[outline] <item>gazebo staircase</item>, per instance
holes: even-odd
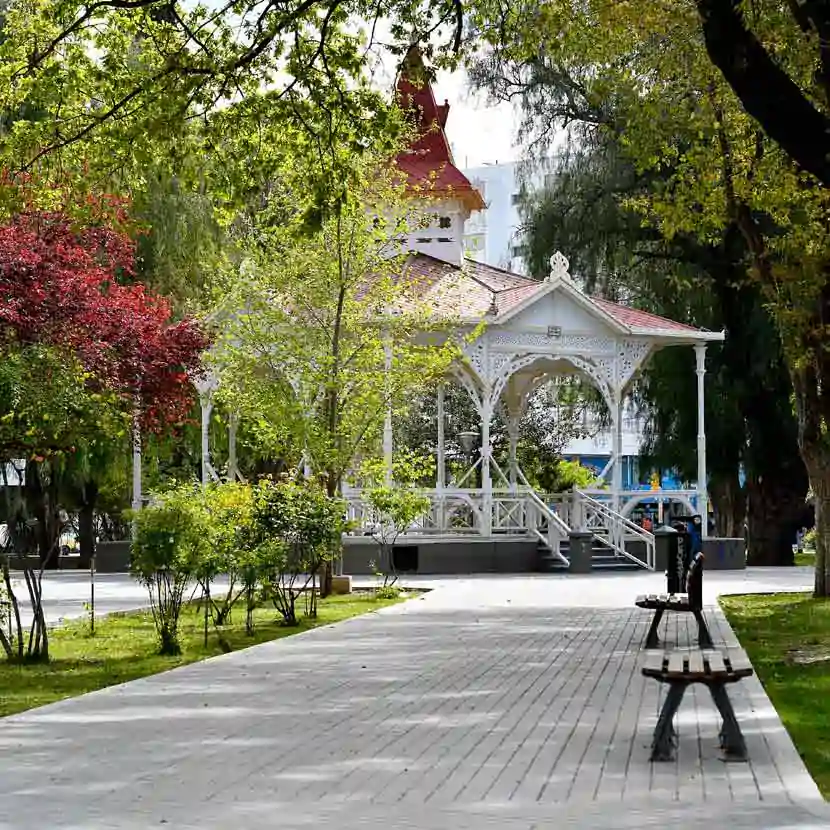
[[[528,496],[536,506],[538,516],[544,520],[546,533],[536,530],[539,570],[545,573],[567,571],[569,567],[570,551],[569,531],[578,528],[592,534],[592,570],[617,571],[636,571],[646,568],[653,568],[654,536],[614,510],[607,504],[582,491],[576,489],[557,505],[558,510],[550,510],[543,497],[530,490]],[[642,558],[632,553],[630,548],[637,543],[643,552]],[[552,525],[558,532],[558,539],[551,534],[549,529]]]
[[[594,539],[592,549],[592,571],[625,572],[637,572],[644,568],[629,559],[615,553],[613,549],[600,540]],[[547,544],[540,541],[537,547],[539,565],[538,569],[540,573],[568,573],[569,567],[560,558],[555,555]],[[560,551],[565,558],[569,558],[569,540],[561,540],[560,545]]]

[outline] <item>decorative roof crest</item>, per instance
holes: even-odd
[[[564,281],[571,282],[572,280],[568,270],[569,268],[569,261],[558,249],[551,257],[549,261],[551,270],[545,282],[551,282]]]

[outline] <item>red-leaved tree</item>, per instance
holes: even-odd
[[[27,516],[35,519],[36,537],[22,546],[36,545],[42,561],[54,563],[61,530],[59,497],[54,473],[58,465],[69,463],[80,446],[102,445],[100,431],[107,422],[101,406],[130,418],[138,408],[141,430],[156,432],[187,417],[193,402],[192,376],[200,372],[200,357],[209,340],[194,320],[173,321],[168,301],[133,282],[134,244],[126,230],[125,205],[113,199],[101,199],[81,217],[75,219],[66,210],[42,211],[25,208],[0,226],[0,357],[25,368],[28,360],[39,380],[35,404],[12,394],[0,402],[4,440],[0,449],[0,460],[27,455],[25,494]],[[98,491],[95,470],[88,470],[79,485],[82,557],[91,556],[92,518]],[[78,393],[70,394],[78,372],[83,372]],[[44,369],[39,361],[44,354],[51,363]]]
[[[199,371],[201,354],[208,344],[207,336],[193,320],[173,321],[167,300],[146,290],[142,284],[119,282],[133,273],[134,245],[128,234],[107,220],[79,227],[64,212],[30,212],[19,214],[0,227],[0,348],[7,349],[40,343],[69,351],[79,359],[94,383],[124,396],[125,405],[133,406],[137,395],[144,429],[157,430],[184,417],[192,404],[192,386],[188,376]]]

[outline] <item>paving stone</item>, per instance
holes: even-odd
[[[555,828],[732,827],[826,827],[830,814],[756,677],[729,690],[751,754],[748,763],[722,763],[717,744],[719,718],[706,689],[690,688],[677,716],[679,742],[674,762],[649,763],[651,737],[665,690],[640,674],[650,613],[633,608],[635,594],[661,589],[659,575],[442,579],[425,599],[5,719],[0,734],[0,830],[111,828],[130,830],[163,824],[178,828],[428,828]],[[697,632],[685,615],[668,615],[663,635],[677,647],[695,648]],[[740,648],[722,613],[713,605],[705,609],[716,644]],[[748,574],[722,584],[791,587],[768,573]]]

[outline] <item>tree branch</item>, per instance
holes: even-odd
[[[740,6],[740,0],[695,0],[701,20],[707,51],[713,63],[718,67],[746,110],[797,165],[813,175],[826,187],[830,187],[830,120],[818,110],[787,73],[773,59],[752,31],[747,28]]]

